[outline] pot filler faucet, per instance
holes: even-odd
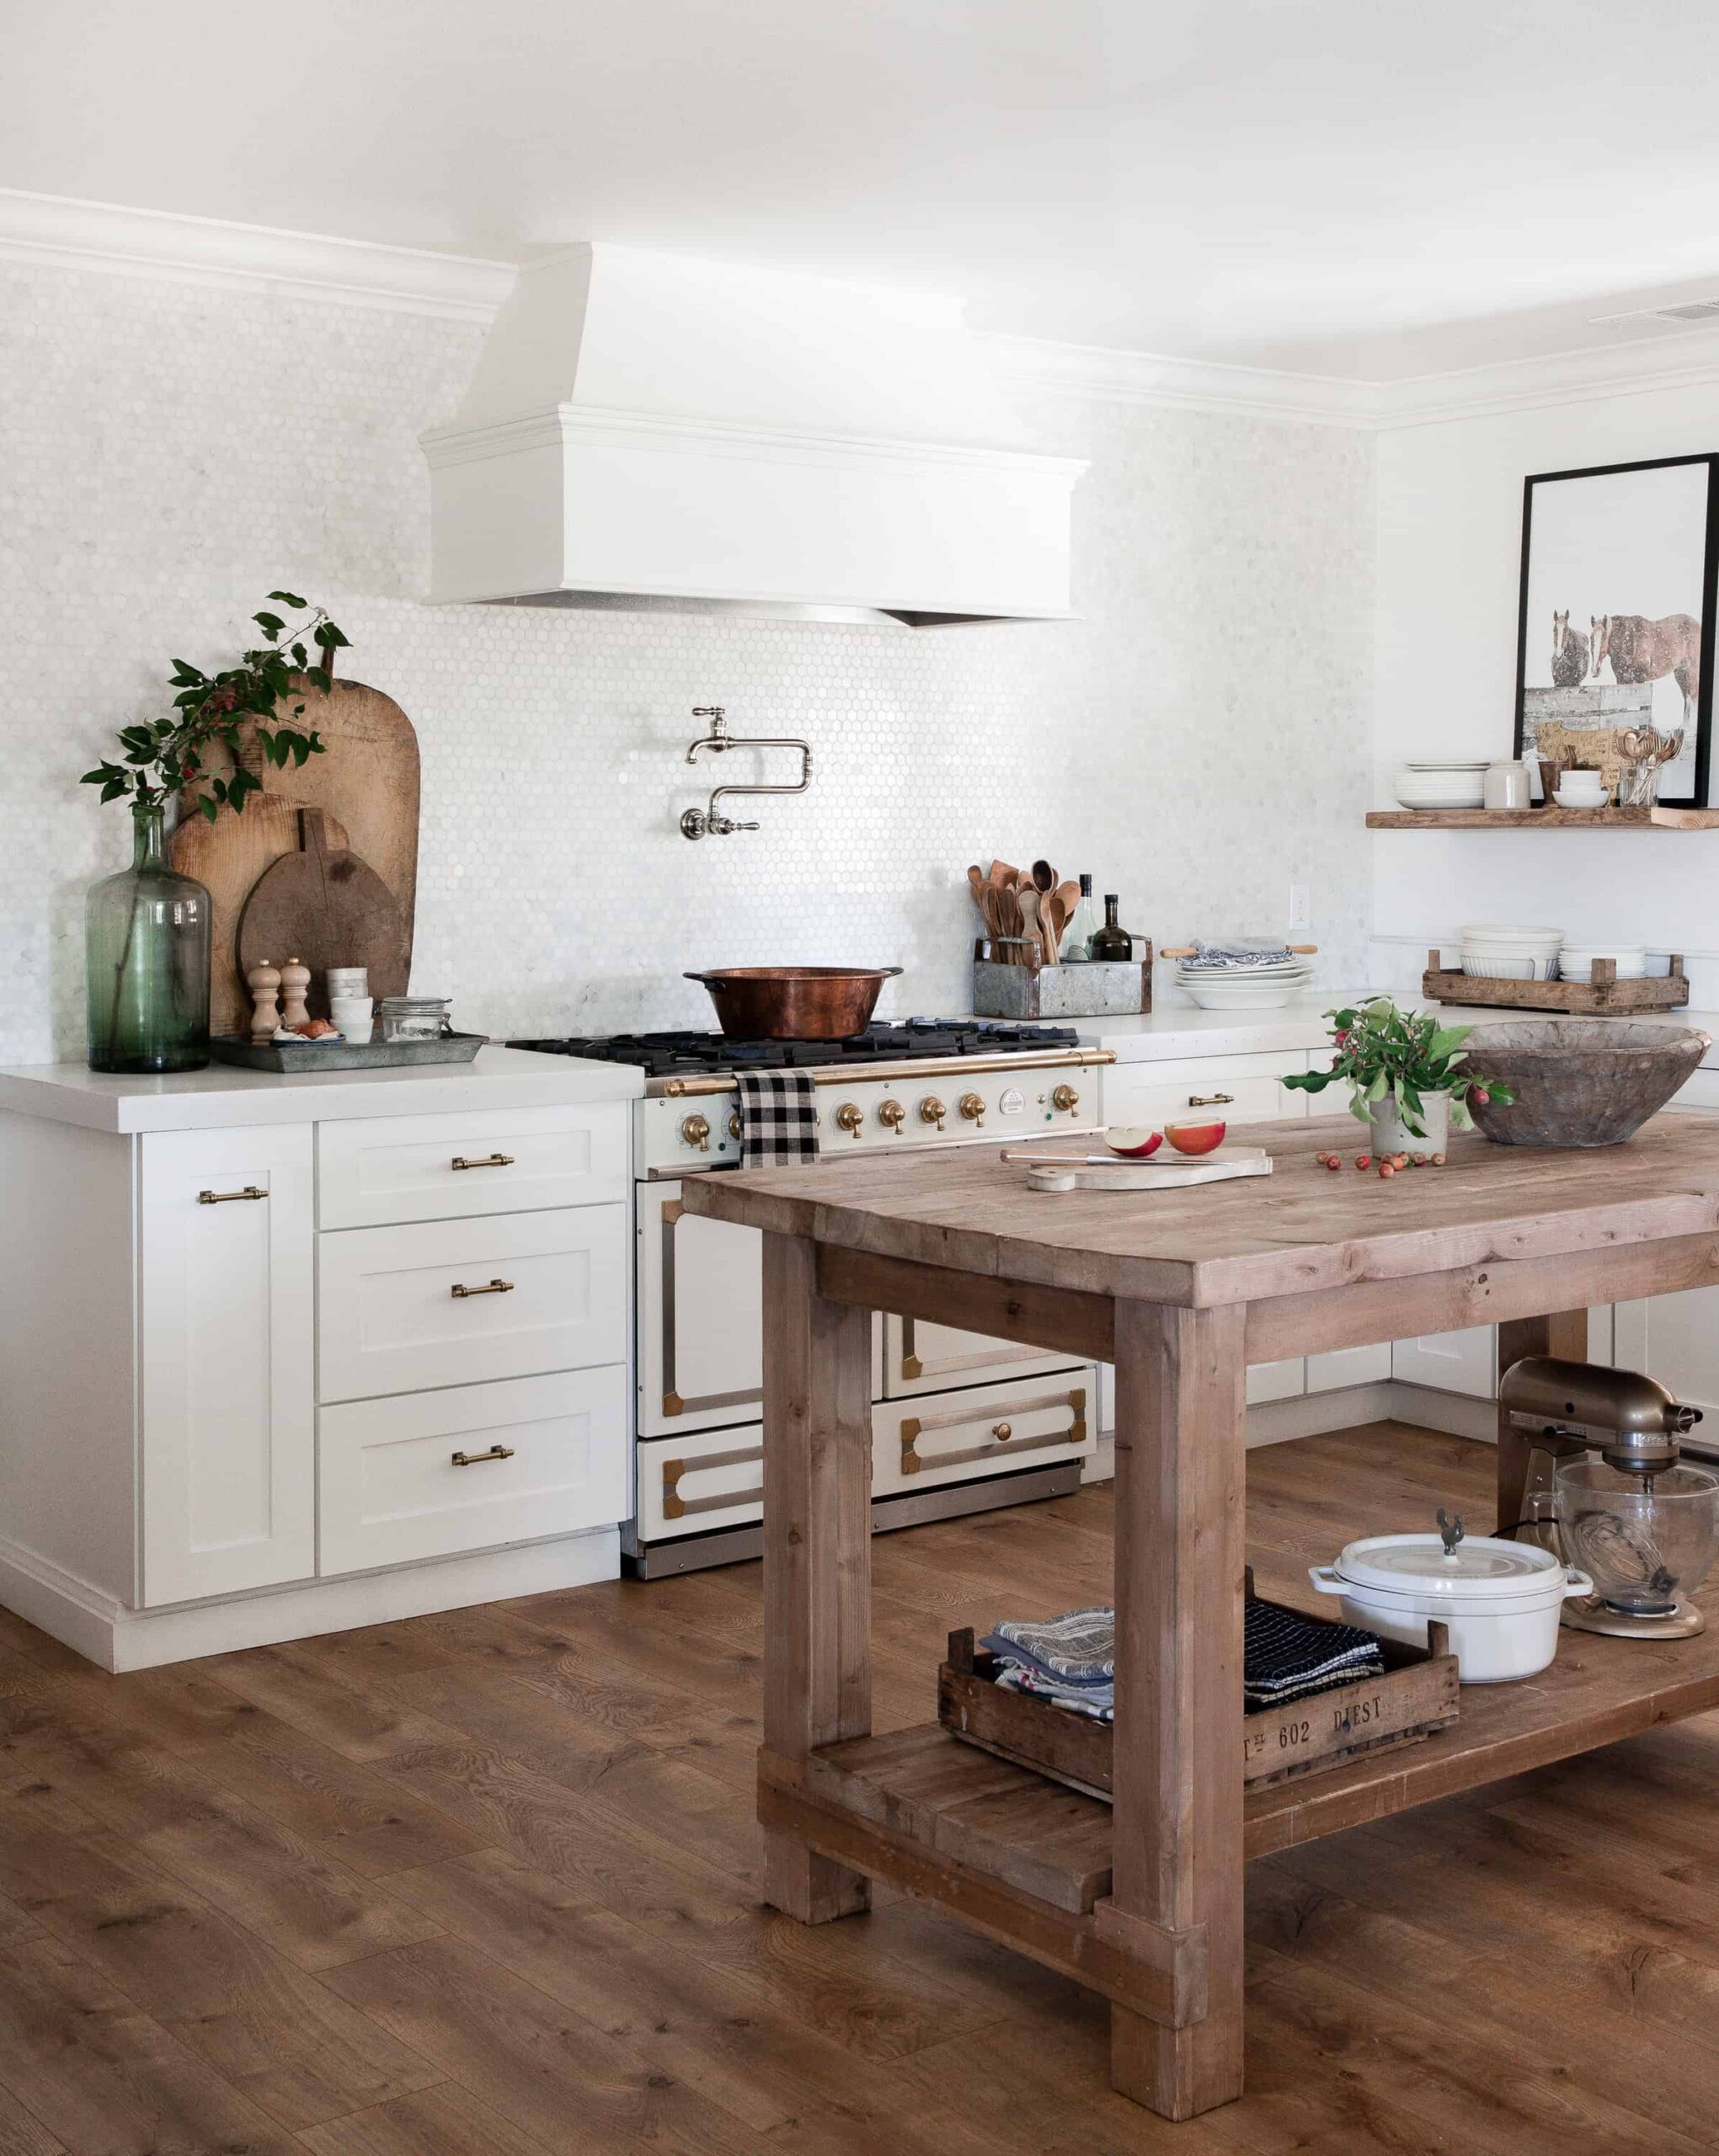
[[[803,793],[809,787],[812,767],[812,750],[806,741],[788,738],[734,737],[729,734],[723,707],[695,707],[691,715],[710,722],[710,733],[694,741],[686,752],[686,762],[695,764],[704,749],[718,755],[733,749],[787,749],[798,751],[802,760],[800,775],[796,782],[771,785],[723,785],[713,791],[706,809],[688,808],[680,819],[681,831],[691,841],[708,835],[722,835],[761,828],[755,821],[737,821],[719,812],[718,803],[726,796]]]

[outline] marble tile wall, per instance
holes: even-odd
[[[81,893],[127,855],[126,819],[75,784],[116,725],[159,712],[168,656],[223,664],[264,592],[280,583],[330,604],[354,642],[346,671],[395,695],[419,728],[425,782],[414,988],[453,994],[462,1023],[499,1035],[709,1022],[686,966],[796,959],[901,963],[884,1013],[964,1009],[971,920],[965,864],[1042,853],[1122,893],[1125,923],[1164,941],[1284,927],[1289,884],[1308,883],[1330,979],[1353,982],[1364,962],[1374,467],[1369,440],[1345,430],[1048,398],[1032,414],[1044,446],[1093,459],[1076,500],[1076,623],[911,631],[627,613],[426,608],[427,490],[416,433],[453,410],[481,333],[435,320],[82,271],[0,268],[0,1061],[24,1063],[82,1054]],[[817,750],[811,792],[759,803],[760,832],[688,844],[676,820],[716,781],[684,764],[694,703],[724,703],[735,731],[805,734]]]

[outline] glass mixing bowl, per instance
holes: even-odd
[[[1719,1475],[1683,1461],[1652,1476],[1621,1473],[1595,1455],[1559,1462],[1555,1475],[1556,1508],[1568,1562],[1588,1572],[1607,1607],[1626,1614],[1648,1618],[1672,1614],[1679,1595],[1687,1596],[1701,1582],[1719,1550]]]

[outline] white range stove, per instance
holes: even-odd
[[[761,1495],[761,1252],[756,1231],[686,1214],[679,1200],[681,1178],[739,1165],[736,1073],[741,1068],[805,1067],[814,1078],[824,1157],[987,1142],[1099,1127],[1099,1074],[1110,1054],[1081,1045],[1071,1029],[977,1021],[907,1021],[841,1043],[742,1043],[702,1033],[515,1042],[511,1045],[633,1064],[647,1072],[647,1097],[635,1104],[637,1401],[633,1518],[622,1538],[631,1569],[645,1578],[757,1555]],[[1096,1370],[991,1338],[884,1315],[874,1323],[873,1524],[880,1529],[1071,1491],[1096,1439]]]

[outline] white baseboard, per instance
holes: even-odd
[[[612,1579],[619,1577],[619,1533],[611,1526],[572,1536],[341,1578],[299,1583],[243,1598],[144,1612],[128,1609],[33,1552],[0,1540],[0,1603],[109,1671],[121,1672]]]
[[[1252,1449],[1383,1420],[1396,1420],[1487,1442],[1496,1442],[1496,1406],[1492,1401],[1395,1380],[1380,1380],[1346,1388],[1303,1395],[1251,1406],[1247,1412],[1246,1445]],[[1113,1432],[1102,1432],[1082,1474],[1085,1482],[1112,1479],[1114,1470]]]

